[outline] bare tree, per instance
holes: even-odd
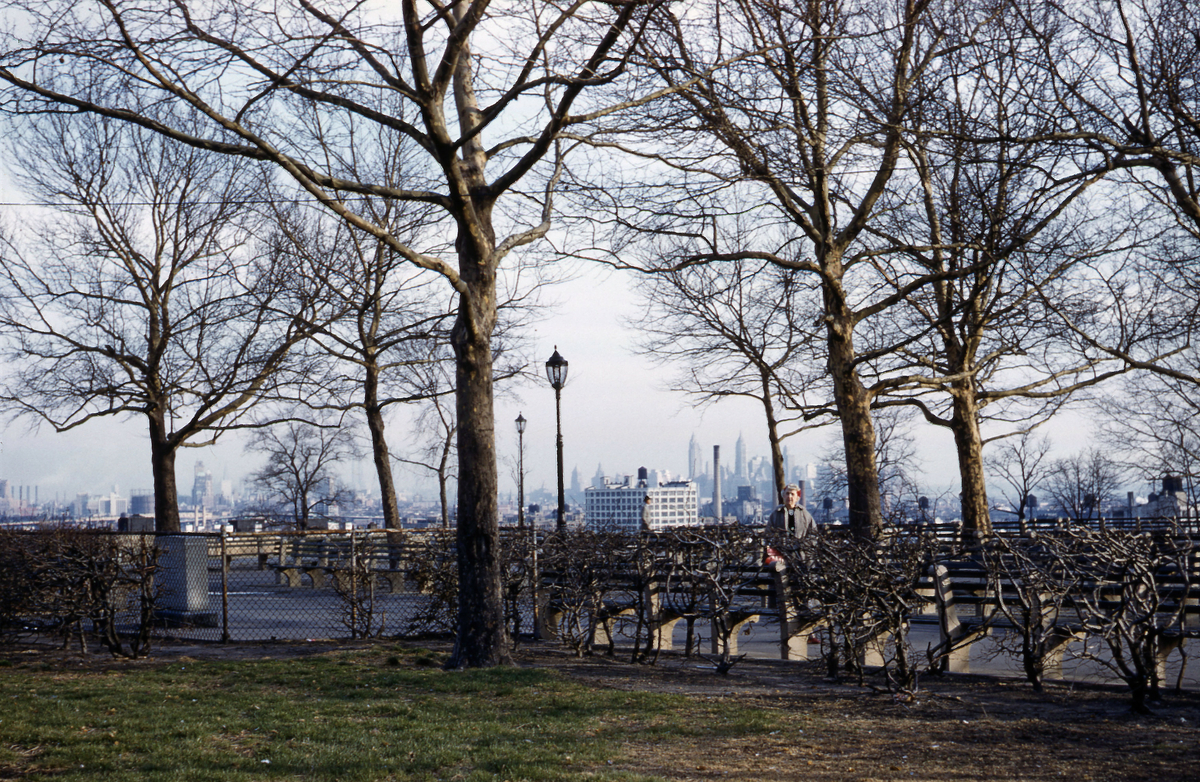
[[[448,364],[431,361],[418,372],[424,380],[420,408],[412,427],[413,438],[418,440],[418,454],[411,458],[397,458],[399,462],[417,467],[432,473],[438,482],[441,520],[443,529],[450,529],[450,510],[448,488],[451,481],[457,477],[457,461],[455,457],[455,435],[458,428],[454,410],[449,403],[449,396],[452,392],[452,379],[448,373]]]
[[[671,388],[688,393],[702,405],[740,396],[754,401],[763,408],[777,493],[786,484],[781,442],[808,427],[803,410],[813,407],[804,401],[813,385],[828,388],[818,370],[820,335],[812,333],[811,324],[820,307],[815,290],[808,289],[795,272],[763,262],[736,260],[726,264],[693,266],[650,277],[640,289],[647,308],[635,325],[643,331],[641,351],[658,362],[679,367]]]
[[[1053,446],[1048,437],[1035,437],[1032,431],[1026,431],[1013,438],[998,441],[995,452],[985,459],[985,465],[1006,484],[1005,499],[1015,509],[1022,531],[1026,531],[1026,514],[1031,495],[1049,475],[1051,464],[1047,458]]]
[[[912,112],[905,152],[911,163],[912,190],[894,187],[885,200],[892,208],[873,227],[880,239],[882,277],[902,286],[909,278],[906,265],[937,278],[913,292],[903,330],[913,337],[890,358],[897,367],[878,383],[890,394],[920,408],[930,423],[952,431],[958,455],[965,529],[991,534],[982,450],[987,440],[1032,427],[1056,413],[1075,392],[1124,372],[1126,364],[1094,350],[1060,325],[1043,304],[1049,300],[1084,327],[1095,313],[1094,298],[1106,292],[1086,289],[1095,279],[1073,273],[1077,266],[1105,264],[1111,255],[1136,251],[1136,224],[1115,223],[1087,203],[1112,168],[1112,160],[1098,151],[1089,155],[1053,140],[1030,141],[1053,129],[1042,108],[1053,100],[1053,82],[1033,63],[1041,44],[1018,19],[998,13],[971,27],[967,21],[984,9],[971,3],[960,8],[968,32],[940,62],[941,88]]]
[[[902,520],[905,495],[915,500],[919,492],[916,474],[919,470],[919,461],[911,426],[914,414],[902,408],[891,407],[882,410],[875,416],[875,458],[879,476],[878,480],[881,496],[888,499],[881,511],[888,523],[893,524]],[[842,441],[833,439],[822,460],[829,466],[828,479],[817,487],[816,498],[823,503],[827,499],[838,505],[846,498],[848,486]]]
[[[319,426],[305,421],[292,420],[255,430],[247,444],[247,450],[265,454],[267,463],[250,477],[251,482],[266,495],[268,507],[284,507],[286,524],[302,530],[309,529],[319,508],[339,501],[345,492],[321,490],[336,483],[336,477],[332,470],[342,459],[358,456],[358,448],[352,428],[344,426],[337,420]]]
[[[1056,659],[1061,660],[1065,645],[1076,638],[1071,626],[1072,593],[1079,587],[1074,568],[1070,566],[1074,557],[1066,540],[1058,537],[1038,538],[1015,538],[999,535],[989,539],[981,549],[980,556],[986,568],[990,591],[995,597],[996,614],[991,619],[1005,619],[1013,630],[999,637],[998,642],[1004,651],[1019,657],[1027,680],[1035,691],[1041,691],[1046,670]]]
[[[444,288],[434,274],[415,267],[376,238],[349,229],[322,215],[276,206],[290,252],[294,253],[341,316],[328,322],[310,324],[314,334],[308,344],[311,364],[325,369],[307,376],[305,393],[297,400],[313,408],[362,411],[370,437],[371,453],[379,486],[385,528],[401,528],[385,414],[395,405],[424,400],[426,367],[449,341],[449,330],[455,313]],[[417,236],[428,209],[403,210],[405,204],[383,201],[373,218],[397,235]]]
[[[278,393],[294,346],[309,334],[301,323],[319,321],[326,311],[311,293],[285,283],[293,273],[275,246],[253,240],[270,229],[252,210],[261,172],[199,149],[176,146],[155,135],[100,117],[53,117],[39,124],[40,134],[25,134],[24,146],[14,150],[18,180],[56,215],[25,242],[16,237],[4,247],[0,320],[9,367],[0,401],[8,411],[65,431],[102,417],[144,416],[148,429],[158,531],[179,531],[175,458],[180,447],[210,444],[225,431],[245,425],[244,415],[258,399]]]
[[[594,117],[582,96],[625,75],[627,51],[662,2],[494,5],[487,0],[454,0],[448,4],[403,0],[390,9],[368,8],[353,0],[301,1],[296,6],[241,0],[214,5],[160,0],[134,6],[66,0],[12,0],[4,5],[10,22],[0,44],[0,78],[7,86],[1,103],[10,112],[88,112],[135,123],[180,142],[239,158],[264,161],[290,177],[296,188],[356,229],[370,235],[408,262],[443,276],[458,298],[451,339],[455,351],[459,458],[463,467],[458,487],[460,593],[456,650],[450,666],[486,666],[508,660],[497,549],[498,509],[492,394],[492,344],[500,263],[515,250],[546,236],[551,224],[552,196],[561,173],[564,130]],[[363,206],[373,199],[431,204],[454,241],[454,252],[407,243]],[[366,129],[378,129],[411,148],[421,161],[402,182],[363,179],[344,163],[377,144],[378,136]],[[192,120],[186,127],[163,112],[167,106]]]
[[[1171,649],[1170,640],[1179,641],[1190,590],[1185,579],[1178,576],[1186,572],[1195,547],[1192,539],[1173,530],[1159,537],[1121,531],[1076,530],[1070,536],[1072,576],[1079,586],[1071,603],[1081,625],[1100,645],[1088,644],[1079,655],[1109,670],[1130,687],[1132,711],[1149,714],[1148,703],[1159,698],[1161,684],[1159,663]]]
[[[1092,447],[1077,455],[1057,460],[1051,465],[1046,481],[1047,488],[1052,498],[1069,518],[1084,520],[1095,518],[1102,519],[1106,506],[1119,488],[1124,477],[1124,470],[1120,463],[1103,450]]]
[[[846,463],[851,526],[862,536],[877,534],[882,524],[871,405],[877,392],[864,381],[864,365],[889,351],[873,337],[899,338],[870,323],[900,300],[895,294],[879,296],[871,265],[872,249],[865,241],[900,162],[904,144],[903,127],[920,95],[920,86],[943,47],[945,26],[935,15],[935,4],[921,0],[899,4],[817,1],[797,4],[775,0],[713,0],[657,27],[643,54],[664,84],[680,91],[657,115],[671,128],[672,151],[653,150],[663,164],[679,169],[686,193],[666,192],[655,204],[655,230],[671,230],[676,243],[695,245],[667,258],[669,263],[713,263],[737,259],[766,261],[815,280],[822,302],[818,320],[833,400],[827,407],[840,419]],[[724,242],[722,215],[762,226],[752,244],[739,235],[735,246]],[[920,277],[906,282],[904,293],[929,281]]]
[[[1191,505],[1200,501],[1200,402],[1191,382],[1155,373],[1140,373],[1129,378],[1118,391],[1096,400],[1097,410],[1102,416],[1099,438],[1106,448],[1121,458],[1128,470],[1154,485],[1165,475],[1181,476]]]

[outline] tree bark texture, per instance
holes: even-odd
[[[386,439],[385,422],[378,395],[379,379],[379,371],[376,365],[369,363],[365,366],[364,387],[364,412],[370,435],[373,460],[381,493],[381,502],[385,529],[401,529],[396,492],[389,451]]]
[[[170,442],[165,419],[165,413],[159,404],[147,413],[151,452],[151,461],[155,500],[155,531],[162,533],[176,533],[180,531],[177,485],[175,469],[176,455],[176,446]]]
[[[461,468],[458,483],[457,549],[459,572],[458,633],[455,652],[448,667],[480,667],[508,663],[510,659],[503,609],[499,555],[499,513],[493,406],[491,334],[495,319],[494,281],[489,263],[463,264],[475,270],[474,296],[462,295],[452,338],[456,357],[458,450]]]

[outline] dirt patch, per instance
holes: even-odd
[[[1200,765],[1200,693],[1169,693],[1149,717],[1130,714],[1126,693],[1115,687],[1050,685],[1040,694],[1021,681],[962,675],[926,677],[915,692],[897,696],[869,679],[867,686],[827,680],[819,664],[745,659],[722,677],[704,660],[664,654],[655,665],[634,664],[601,656],[577,658],[556,647],[525,645],[516,652],[516,665],[549,668],[589,686],[634,691],[657,691],[720,702],[730,699],[766,711],[781,728],[769,735],[704,735],[704,726],[692,726],[699,739],[667,742],[633,741],[626,743],[606,768],[674,780],[930,780],[1194,780]],[[310,642],[252,644],[171,644],[158,646],[149,660],[127,661],[38,649],[38,662],[62,668],[164,665],[182,659],[246,660],[317,655],[371,647],[368,643]],[[446,655],[451,647],[442,641],[415,644]],[[29,659],[24,654],[5,652],[0,657]]]
[[[633,665],[600,658],[573,659],[540,651],[529,662],[555,668],[565,675],[599,687],[670,692],[717,700],[733,699],[771,712],[785,727],[773,735],[742,738],[717,737],[697,745],[629,744],[619,768],[674,780],[980,780],[1194,780],[1200,763],[1200,696],[1194,693],[1170,693],[1149,717],[1132,715],[1125,694],[1119,688],[1049,684],[1040,694],[1023,682],[976,676],[928,676],[914,693],[895,694],[868,682],[867,686],[827,680],[818,664],[746,659],[725,676],[716,675],[709,663],[669,656],[655,666]]]

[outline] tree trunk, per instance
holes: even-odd
[[[767,424],[767,428],[773,468],[776,500],[769,504],[776,504],[787,482],[781,444],[778,432],[778,422],[776,418],[771,394],[770,377],[765,371],[762,375],[763,394],[762,398]]]
[[[456,537],[459,577],[456,647],[447,668],[486,667],[511,663],[504,611],[499,556],[498,480],[494,425],[492,348],[491,339],[496,323],[496,242],[492,219],[494,199],[484,175],[488,156],[479,133],[483,118],[474,93],[471,49],[464,45],[460,51],[453,81],[454,96],[463,143],[456,159],[453,145],[442,149],[457,217],[458,313],[450,336],[456,359],[456,400],[459,477]],[[463,4],[455,4],[452,12],[461,23]]]
[[[450,524],[448,506],[448,494],[447,490],[448,478],[443,465],[443,469],[438,472],[438,479],[442,526],[444,530],[449,530]]]
[[[964,387],[961,394],[953,395],[953,411],[951,426],[955,440],[960,473],[962,493],[961,498],[964,531],[988,537],[992,532],[983,468],[982,439],[978,423],[978,414],[972,388]],[[955,383],[959,386],[970,386],[971,380]]]
[[[823,288],[827,321],[828,367],[833,381],[834,395],[842,430],[846,462],[850,531],[859,538],[873,538],[882,532],[882,505],[880,495],[870,394],[863,385],[857,373],[852,333],[853,321],[840,287],[842,271],[839,261],[827,257],[821,264],[826,273]]]
[[[401,523],[398,511],[396,493],[385,432],[385,422],[378,398],[379,368],[372,363],[368,363],[365,368],[364,387],[364,409],[371,440],[372,454],[380,490],[384,525],[386,529],[401,529]]]
[[[451,335],[456,357],[456,408],[458,419],[459,478],[458,482],[457,547],[459,575],[458,631],[455,651],[447,667],[485,667],[510,663],[500,576],[497,466],[494,438],[491,335],[495,320],[494,276],[487,261],[471,262],[464,243],[460,243],[460,267],[469,290],[459,297],[459,312]]]
[[[154,486],[155,520],[155,531],[162,533],[179,533],[181,528],[180,524],[175,466],[176,450],[168,435],[164,408],[160,402],[148,414],[148,424],[151,447],[151,462]]]

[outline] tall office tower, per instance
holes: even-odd
[[[212,505],[213,474],[205,469],[202,461],[197,461],[194,470],[194,482],[192,492],[192,504],[197,507]]]
[[[688,457],[688,478],[694,479],[702,475],[703,467],[701,460],[701,449],[693,433],[689,444]]]
[[[734,474],[735,482],[744,483],[747,479],[748,475],[746,467],[746,453],[744,437],[740,432],[735,445],[735,455]]]
[[[583,498],[583,490],[579,468],[576,465],[572,470],[568,495],[570,501],[577,504],[581,502]]]

